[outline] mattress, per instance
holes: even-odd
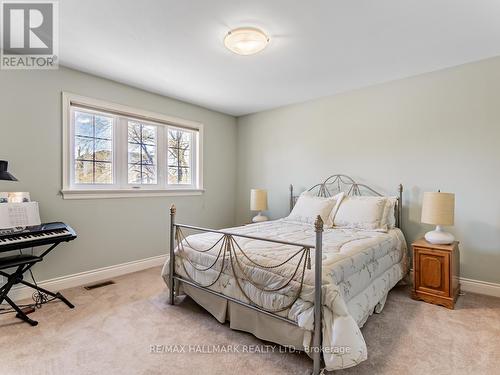
[[[407,255],[405,238],[399,229],[391,229],[387,233],[346,229],[324,229],[323,236],[322,275],[323,347],[323,356],[327,370],[335,370],[353,366],[367,358],[367,349],[360,329],[374,309],[381,310],[388,292],[407,273]],[[233,237],[241,248],[249,257],[238,256],[243,273],[235,280],[227,253],[224,262],[220,246],[221,234],[207,232],[188,236],[176,250],[175,267],[178,275],[202,285],[211,285],[210,289],[247,303],[252,302],[269,310],[277,310],[292,305],[277,314],[292,320],[305,331],[303,344],[305,348],[311,345],[314,322],[313,310],[314,292],[314,269],[305,269],[302,289],[300,273],[290,279],[300,262],[300,256],[296,256],[283,266],[275,267],[298,251],[297,247],[238,237]],[[315,246],[315,229],[309,224],[296,223],[281,219],[273,221],[226,229],[228,232],[310,245]],[[161,272],[168,286],[169,259]],[[288,286],[277,291],[264,291],[254,285],[265,285],[267,289],[275,289],[283,285]],[[311,260],[314,265],[314,249],[311,249]],[[256,267],[252,262],[272,268]]]

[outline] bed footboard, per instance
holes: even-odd
[[[175,222],[176,209],[173,204],[170,209],[170,230],[169,289],[170,305],[175,303],[176,282],[182,282],[251,309],[294,325],[298,323],[276,313],[289,309],[301,295],[306,269],[311,269],[311,251],[315,251],[314,262],[314,327],[313,346],[308,348],[313,358],[313,374],[319,374],[322,366],[322,250],[323,222],[319,215],[315,222],[315,246],[252,236],[245,235],[181,224]],[[277,266],[281,266],[298,256],[299,260],[294,273],[287,282],[279,288],[271,289],[259,289],[263,291],[277,291],[286,287],[296,276],[300,274],[300,286],[296,295],[290,303],[278,309],[270,309],[253,302],[240,285],[235,269],[242,270],[239,264],[237,251],[256,267],[267,268],[251,259],[234,239],[238,237],[292,246],[299,248],[297,252]],[[219,255],[213,265],[205,269],[195,268],[199,271],[206,271],[216,264],[220,259],[222,263],[221,270],[216,280],[211,285],[202,285],[191,279],[187,279],[176,272],[175,265],[175,252],[176,246],[181,247],[187,241],[182,232],[182,228],[205,232],[217,233],[222,236],[210,249],[194,250],[204,252],[214,248],[220,243]],[[249,302],[247,303],[220,293],[209,288],[218,280],[223,270],[225,261],[229,261],[235,281],[240,290]],[[257,287],[245,274],[245,279],[255,287]],[[185,274],[189,276],[184,267]]]

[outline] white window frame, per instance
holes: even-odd
[[[193,121],[181,119],[130,107],[97,99],[90,98],[67,92],[62,92],[63,152],[63,177],[61,193],[64,199],[84,199],[107,198],[190,195],[200,195],[204,192],[203,183],[203,124]],[[101,113],[114,118],[113,135],[113,184],[74,184],[74,144],[75,136],[72,121],[74,112],[79,107],[86,112]],[[147,125],[157,126],[157,184],[128,184],[128,151],[127,132],[128,122],[131,118]],[[191,161],[192,184],[168,184],[167,178],[168,168],[167,154],[168,134],[168,127],[193,132],[193,141]]]

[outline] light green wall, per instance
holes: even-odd
[[[235,210],[236,132],[235,119],[229,116],[69,69],[62,68],[56,71],[0,71],[0,159],[9,160],[11,172],[19,179],[19,183],[0,182],[0,191],[29,191],[33,199],[39,202],[42,218],[44,222],[59,220],[68,223],[77,230],[79,238],[71,243],[61,245],[43,262],[34,269],[39,280],[75,273],[162,254],[167,252],[169,207],[174,202],[178,208],[178,221],[218,228],[233,225]],[[62,154],[61,94],[62,90],[78,94],[199,122],[205,124],[204,141],[204,183],[206,191],[202,196],[81,200],[63,200],[59,194],[61,188]]]
[[[379,85],[343,94],[246,116],[238,119],[238,154],[237,221],[243,223],[249,219],[249,190],[253,187],[266,188],[269,192],[270,216],[276,218],[288,214],[288,184],[293,183],[299,192],[334,173],[344,173],[388,193],[395,193],[398,183],[404,184],[404,231],[409,241],[422,236],[431,226],[419,224],[423,191],[441,190],[456,193],[456,224],[451,230],[461,243],[461,277],[500,283],[500,57],[454,68]]]

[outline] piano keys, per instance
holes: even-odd
[[[0,252],[16,250],[51,244],[58,242],[65,242],[73,240],[77,237],[75,231],[67,225],[61,222],[53,222],[30,227],[20,231],[10,230],[0,232]]]

